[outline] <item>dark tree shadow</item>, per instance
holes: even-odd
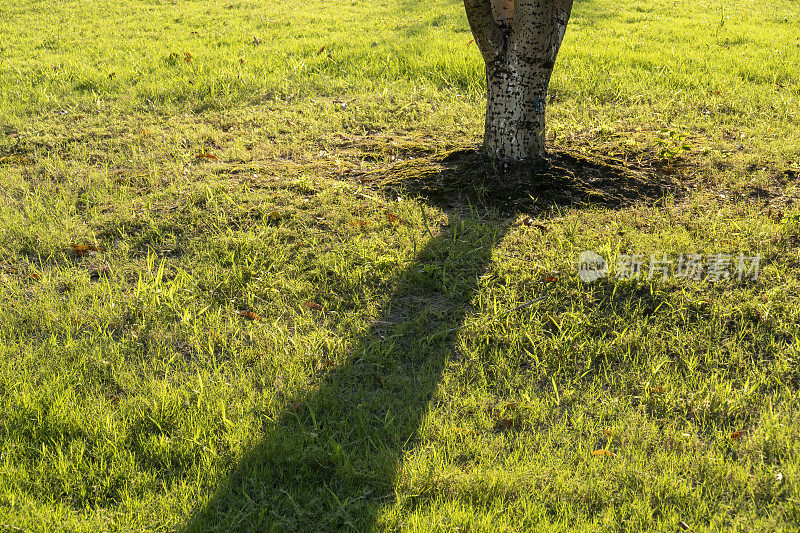
[[[388,169],[384,173],[360,178],[383,188],[394,188],[420,195],[446,210],[451,222],[441,235],[431,238],[403,273],[377,320],[353,340],[345,363],[329,372],[317,388],[308,392],[273,423],[259,443],[255,443],[207,505],[198,510],[186,527],[186,531],[293,531],[372,530],[379,509],[393,501],[395,478],[406,452],[413,449],[420,424],[455,346],[456,333],[447,331],[460,327],[470,312],[479,277],[487,267],[493,247],[502,237],[508,218],[498,212],[509,213],[525,205],[544,208],[600,201],[615,206],[622,195],[655,200],[664,193],[660,186],[631,179],[620,169],[558,153],[548,166],[514,172],[535,173],[527,182],[499,179],[491,164],[475,150],[462,150]],[[495,215],[475,217],[464,205],[481,206]],[[605,196],[591,193],[605,190]]]
[[[681,197],[685,190],[675,176],[635,167],[612,158],[605,158],[600,155],[585,155],[562,151],[552,151],[546,160],[537,164],[512,168],[500,167],[476,148],[462,148],[443,154],[408,160],[356,178],[363,184],[371,184],[377,188],[425,198],[429,202],[449,212],[466,204],[480,207],[485,211],[495,211],[503,217],[522,211],[535,214],[560,206],[583,206],[596,205],[618,208],[637,203],[650,203],[662,200],[666,196]]]

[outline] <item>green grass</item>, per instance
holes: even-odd
[[[25,1],[0,4],[0,531],[403,530],[681,530],[796,530],[800,525],[800,413],[796,407],[800,382],[800,115],[800,8],[796,1],[697,2],[578,0],[551,85],[548,137],[553,150],[584,162],[575,180],[597,201],[569,201],[546,187],[501,195],[481,167],[454,156],[481,142],[483,68],[459,2],[292,3],[131,0],[110,3]],[[761,254],[762,269],[757,281],[621,280],[613,276],[589,285],[578,280],[576,260],[588,248],[614,262],[625,253]],[[668,184],[663,199],[646,188],[657,181]],[[78,254],[71,245],[99,245],[98,251]],[[592,181],[612,167],[612,184]]]

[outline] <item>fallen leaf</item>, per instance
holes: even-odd
[[[218,158],[212,154],[208,153],[203,153],[196,155],[197,160],[198,159],[204,158],[210,160],[217,160]]]
[[[362,220],[355,220],[350,222],[351,225],[359,227],[365,227],[367,224],[367,222]]]
[[[192,61],[193,57],[193,56],[191,53],[187,52],[184,53],[184,58],[185,62],[189,63]]]
[[[403,225],[408,224],[403,219],[389,212],[386,212],[386,216],[388,220],[394,223],[404,224]]]
[[[592,455],[597,456],[616,457],[616,454],[608,450],[604,449],[599,449],[592,452]]]
[[[317,51],[317,55],[321,54],[325,49],[325,46],[323,46]]]
[[[315,302],[311,301],[305,303],[306,307],[317,310],[321,310],[324,308],[323,307]]]
[[[546,274],[543,278],[543,282],[546,283],[555,283],[559,281],[559,277],[557,275],[553,274]]]
[[[740,430],[741,431],[736,431],[730,434],[730,439],[735,440],[739,440],[744,435],[744,431]]]
[[[547,227],[543,224],[538,222],[529,216],[527,214],[521,221],[522,224],[528,227],[533,227],[537,229],[542,233],[544,233],[547,231]]]
[[[474,39],[471,39],[467,44],[467,46],[471,45],[474,41]]]
[[[263,318],[258,315],[252,311],[246,310],[240,310],[238,315],[249,320],[258,321],[263,321]]]
[[[613,432],[609,430],[604,430],[603,432],[606,436],[614,438],[613,437],[615,436]]]
[[[666,393],[664,388],[660,386],[655,386],[657,387],[650,387],[649,386],[648,391],[653,394],[662,394]]]
[[[299,409],[302,405],[302,401],[298,400],[294,402],[292,406],[292,409],[295,410]]]
[[[94,253],[102,251],[106,251],[104,247],[97,245],[84,245],[73,243],[69,244],[79,257],[81,257],[89,253]]]

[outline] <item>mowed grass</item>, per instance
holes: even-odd
[[[438,175],[450,151],[478,146],[482,130],[483,68],[459,2],[177,2],[132,0],[109,3],[22,1],[0,6],[0,531],[594,530],[796,530],[800,525],[800,414],[796,405],[800,380],[800,189],[800,6],[795,2],[577,1],[551,87],[548,135],[553,149],[674,182],[659,200],[631,190],[629,203],[540,201],[524,212],[512,212],[480,182],[455,187],[475,194],[447,202],[419,196],[403,183],[408,174]],[[624,254],[740,254],[762,257],[758,280],[620,279],[613,275],[592,284],[580,282],[575,264],[582,250],[596,250],[613,264]]]

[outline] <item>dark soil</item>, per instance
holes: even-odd
[[[466,205],[494,209],[504,214],[541,211],[557,206],[587,206],[592,204],[608,207],[621,207],[637,203],[654,203],[669,195],[680,197],[685,189],[674,176],[650,170],[633,168],[620,161],[596,156],[587,157],[564,151],[555,151],[539,162],[514,166],[500,165],[476,148],[464,148],[449,152],[397,163],[380,170],[355,176],[360,182],[403,195],[418,195],[446,209]]]

